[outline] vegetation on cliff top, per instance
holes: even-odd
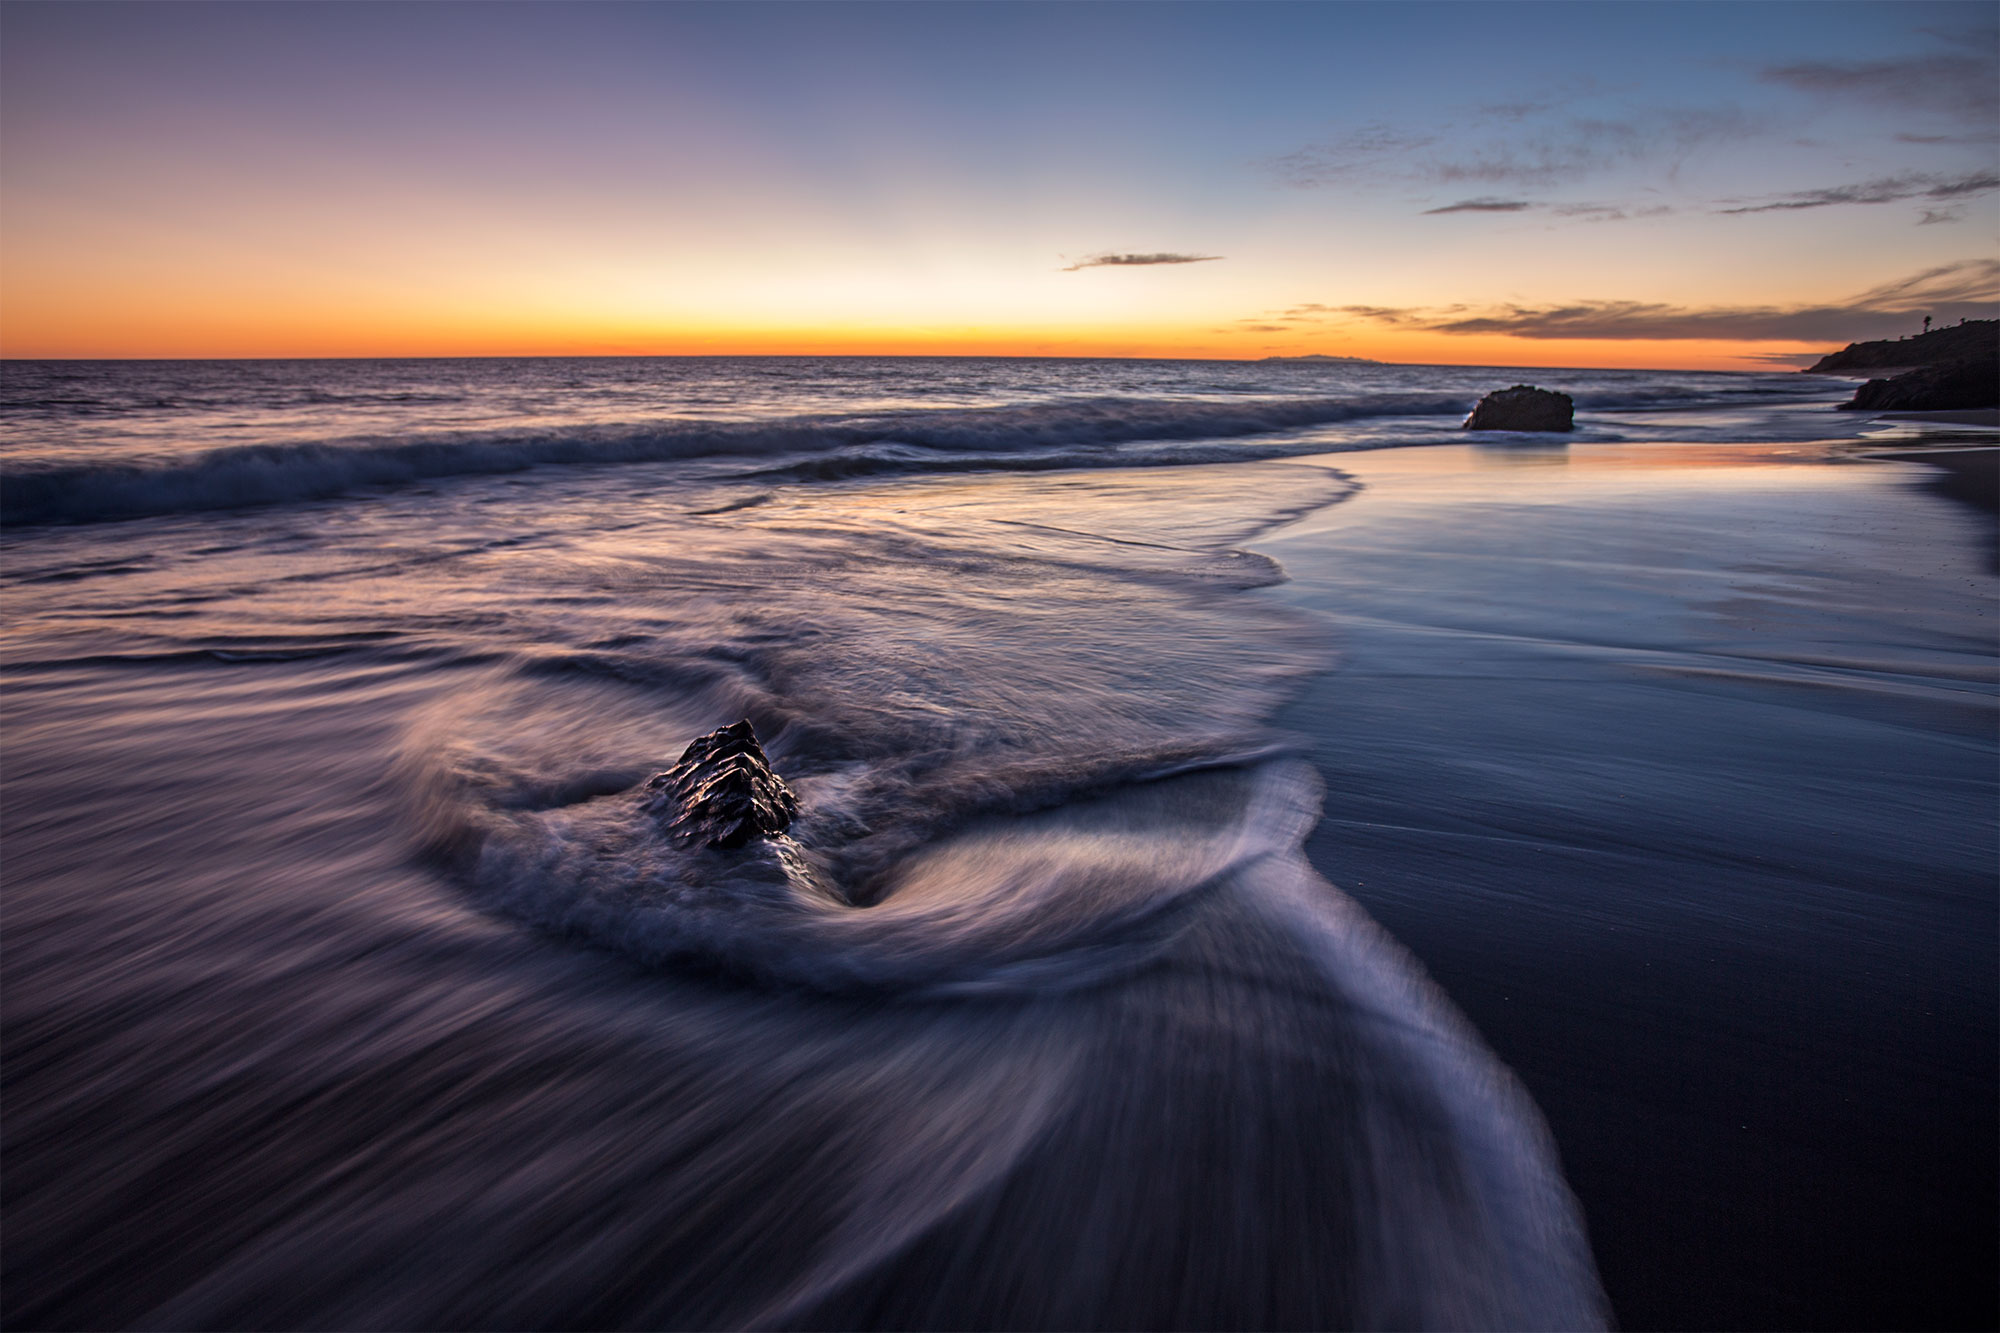
[[[1809,373],[1836,373],[1887,368],[1914,368],[1977,358],[2000,359],[2000,320],[1970,321],[1903,339],[1854,343],[1823,358],[1807,369]]]

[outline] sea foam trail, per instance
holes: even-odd
[[[848,1104],[815,1128],[832,1146],[779,1177],[727,1180],[727,1199],[768,1188],[812,1210],[811,1242],[779,1258],[771,1237],[722,1232],[764,1276],[756,1291],[663,1279],[612,1321],[795,1327],[1282,1327],[1593,1328],[1606,1320],[1582,1224],[1531,1102],[1403,951],[1301,860],[1300,842],[1318,819],[1318,779],[1307,766],[1269,751],[1105,752],[1113,729],[1037,765],[982,751],[976,769],[920,768],[913,782],[871,772],[905,760],[815,765],[826,737],[781,726],[770,747],[777,766],[794,773],[803,813],[788,835],[729,854],[687,846],[643,807],[645,767],[590,767],[561,787],[534,787],[454,765],[433,773],[429,831],[476,903],[494,912],[675,976],[721,976],[780,1012],[862,1004],[839,1021],[869,1055],[847,1065],[882,1078],[896,1109]],[[725,1239],[687,1230],[655,1273],[713,1272]],[[733,1131],[732,1161],[797,1150]],[[463,1295],[443,1293],[421,1323],[467,1319]],[[601,727],[618,715],[600,688],[589,711]],[[260,1294],[285,1290],[283,1270],[253,1278]],[[518,733],[533,709],[508,706]],[[855,1183],[827,1187],[822,1169]]]
[[[912,1227],[876,1226],[805,1271],[751,1321],[779,1326],[1016,1327],[1181,1326],[1487,1328],[1602,1328],[1606,1316],[1575,1205],[1555,1168],[1552,1148],[1527,1097],[1396,945],[1301,861],[1289,839],[1314,810],[1315,778],[1302,766],[1274,763],[1242,775],[1232,802],[1218,776],[1195,777],[1054,813],[998,835],[1023,850],[1034,833],[1092,859],[1077,840],[1107,831],[1187,841],[1189,812],[1248,855],[1222,861],[1155,950],[1154,966],[1072,1000],[1078,1058],[1034,1103],[1037,1132],[998,1170]],[[983,845],[951,859],[963,867],[1008,859]],[[1111,877],[1144,883],[1154,870],[1131,860]],[[1235,808],[1240,825],[1215,827],[1216,808]]]
[[[1281,574],[1238,544],[1357,487],[1323,466],[1268,465],[935,478],[740,493],[710,484],[635,486],[614,470],[573,469],[525,487],[441,487],[407,502],[255,512],[225,522],[51,527],[12,547],[36,562],[8,587],[16,653],[8,710],[7,1236],[8,1321],[26,1327],[1020,1327],[1591,1326],[1602,1312],[1580,1226],[1532,1107],[1406,958],[1300,862],[1318,792],[1265,719],[1328,652],[1318,626],[1254,594]],[[700,733],[747,716],[802,805],[788,840],[739,857],[688,848],[639,803],[646,780]]]
[[[259,1191],[265,1226],[145,1314],[152,1326],[539,1327],[564,1321],[600,1327],[1153,1327],[1600,1328],[1606,1318],[1580,1220],[1538,1117],[1522,1091],[1400,949],[1299,859],[1295,839],[1311,819],[1317,780],[1300,764],[1273,761],[1145,783],[1026,818],[975,823],[910,860],[878,907],[841,910],[851,928],[827,930],[828,905],[797,903],[789,927],[770,902],[731,919],[729,950],[788,955],[777,976],[745,986],[698,985],[681,950],[644,985],[562,1017],[564,1055],[553,1059],[548,1001],[514,978],[457,1015],[391,1001],[364,1024],[372,1040],[428,1051],[397,1083],[400,1104],[448,1106],[445,1131],[465,1148],[444,1158],[415,1148],[397,1102],[357,1102],[342,1130],[371,1146],[358,1170],[312,1154],[353,1152],[345,1142],[296,1142],[233,1185]],[[445,977],[498,960],[405,920],[402,941],[358,961]],[[798,986],[801,952],[868,952],[869,993],[845,997]],[[637,924],[688,905],[637,878],[618,907]],[[254,1080],[207,1088],[210,1125],[218,1107],[262,1095]],[[965,990],[931,985],[944,958],[952,975],[1004,982]],[[492,1060],[489,1045],[512,1050],[502,1078],[463,1080]],[[647,955],[635,937],[592,931],[592,942]],[[559,858],[541,873],[560,881],[581,866]]]

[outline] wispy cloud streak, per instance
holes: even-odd
[[[1165,252],[1146,253],[1103,253],[1091,256],[1066,266],[1062,271],[1071,272],[1094,267],[1128,267],[1185,264],[1218,261],[1224,256]]]
[[[2000,296],[2000,260],[1963,260],[1932,268],[1858,294],[1846,301],[1820,305],[1772,306],[1682,306],[1669,303],[1599,300],[1535,307],[1517,305],[1424,307],[1310,304],[1292,307],[1278,318],[1294,324],[1362,321],[1433,333],[1501,335],[1544,340],[1630,340],[1663,341],[1716,340],[1836,342],[1908,332],[1913,321],[1926,313],[1945,324],[1960,318],[1991,318]]]
[[[1863,182],[1793,193],[1764,202],[1717,209],[1722,214],[1751,214],[1857,204],[1880,204],[1912,199],[1943,200],[1957,199],[2000,189],[2000,173],[1986,171],[1951,177],[1928,173],[1909,173]]]
[[[1445,206],[1423,210],[1424,215],[1428,216],[1458,213],[1511,213],[1525,211],[1537,206],[1530,201],[1509,200],[1494,198],[1476,198],[1463,200]]]

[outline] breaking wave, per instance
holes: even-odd
[[[1119,447],[1142,441],[1234,440],[1364,417],[1462,412],[1469,406],[1460,395],[1377,395],[1355,397],[1177,401],[1106,398],[1005,408],[920,411],[866,416],[807,416],[759,422],[674,421],[569,427],[557,432],[505,430],[233,446],[192,455],[11,466],[0,484],[0,522],[84,521],[330,498],[361,488],[397,486],[438,478],[514,472],[545,465],[627,464],[714,458],[760,460],[796,479],[814,479],[816,457],[824,476],[861,475],[881,470],[1030,469],[1251,459],[1301,450],[1236,446],[1225,453],[1119,451]]]
[[[0,397],[12,434],[0,451],[0,522],[80,522],[312,501],[448,478],[504,474],[551,466],[685,463],[689,480],[731,475],[807,484],[901,473],[1011,471],[1202,464],[1443,440],[1483,392],[1523,377],[1571,394],[1580,411],[1608,413],[1612,421],[1579,421],[1580,438],[1621,439],[1635,412],[1664,411],[1692,423],[1695,409],[1805,403],[1828,396],[1827,383],[1813,376],[1445,367],[1261,367],[1253,363],[695,360],[116,364],[8,363]]]

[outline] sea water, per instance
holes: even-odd
[[[1534,1105],[1405,953],[1301,857],[1320,810],[1315,776],[1269,719],[1335,651],[1321,623],[1256,591],[1284,574],[1243,544],[1355,489],[1338,467],[1269,460],[1449,440],[1478,393],[1528,378],[1576,396],[1582,441],[1823,438],[1846,385],[1805,376],[1397,367],[1357,364],[774,358],[5,364],[0,486],[5,613],[5,1318],[13,1326],[1587,1327],[1606,1318],[1582,1224]],[[732,853],[686,845],[642,809],[641,789],[695,735],[747,717],[802,805],[786,838]]]

